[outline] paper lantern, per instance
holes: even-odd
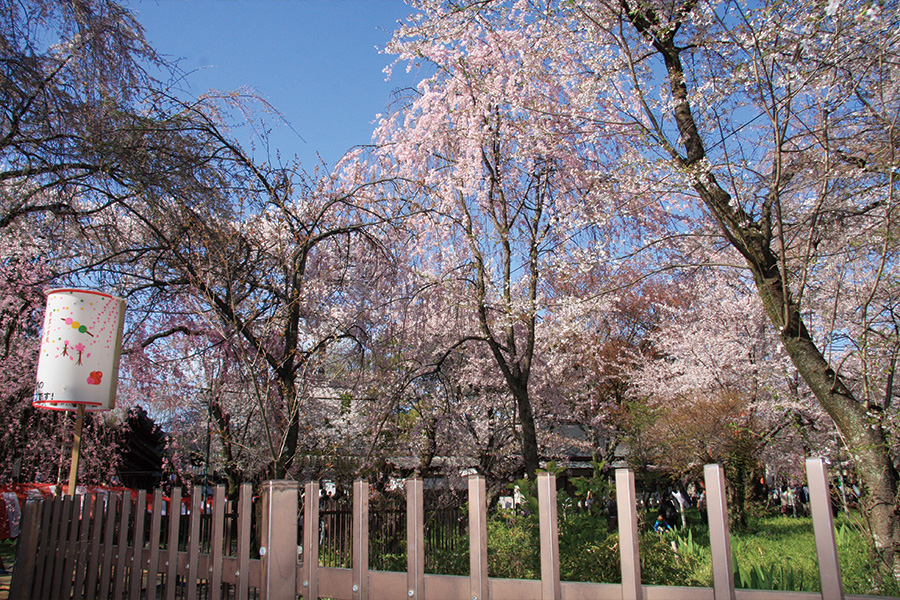
[[[123,299],[95,291],[74,289],[59,289],[46,292],[47,300],[33,405],[41,408],[70,411],[82,406],[89,411],[108,410],[114,408],[124,320],[125,303]]]

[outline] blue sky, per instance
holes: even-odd
[[[125,4],[135,13],[153,47],[168,58],[180,60],[181,69],[191,72],[188,81],[190,92],[196,96],[211,89],[234,90],[248,85],[281,112],[294,130],[281,126],[272,134],[272,145],[285,157],[299,156],[308,171],[317,164],[317,152],[330,167],[352,146],[370,143],[375,115],[384,112],[395,89],[415,84],[417,74],[407,75],[403,68],[386,83],[383,70],[395,57],[377,51],[386,45],[398,23],[413,11],[401,0],[125,0]],[[239,140],[245,134],[236,130]]]

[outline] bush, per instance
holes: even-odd
[[[620,561],[618,546],[618,534],[608,534],[603,539],[577,544],[560,543],[560,563],[561,579],[567,581],[579,581],[609,583],[621,583]]]
[[[680,554],[677,550],[676,532],[670,532],[662,535],[651,532],[647,532],[640,535],[641,571],[642,583],[649,585],[684,586],[698,586],[703,584],[696,578],[695,571],[699,562],[698,558],[686,553]]]
[[[536,515],[518,515],[510,511],[501,511],[489,519],[487,524],[488,540],[488,571],[490,577],[507,578],[534,579],[540,578],[539,527]]]

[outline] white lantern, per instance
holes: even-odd
[[[57,289],[46,292],[47,300],[33,405],[41,408],[69,411],[80,408],[90,411],[108,410],[114,408],[124,320],[125,303],[123,299],[95,291],[74,289]]]

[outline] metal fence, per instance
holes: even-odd
[[[169,500],[158,492],[153,495],[66,498],[27,503],[24,511],[10,598],[26,600],[45,598],[184,599],[285,600],[328,598],[343,600],[619,600],[743,600],[875,598],[864,596],[847,596],[843,593],[825,466],[820,459],[809,459],[807,471],[822,593],[735,590],[732,563],[723,471],[717,464],[705,467],[712,562],[713,588],[642,586],[639,557],[637,512],[633,473],[625,468],[615,472],[621,566],[621,584],[566,582],[560,579],[555,475],[542,473],[537,479],[541,549],[539,580],[489,578],[488,574],[487,507],[484,477],[474,475],[469,478],[467,519],[445,515],[448,524],[426,527],[423,481],[417,478],[408,479],[405,510],[370,512],[370,489],[365,481],[354,482],[352,500],[337,506],[321,502],[318,481],[303,485],[285,480],[264,482],[258,508],[253,505],[249,484],[241,487],[239,500],[226,503],[223,488],[217,488],[211,498],[197,494],[184,503],[177,489]],[[426,574],[426,551],[460,538],[454,527],[462,528],[468,541],[469,576]],[[406,572],[382,571],[370,559],[370,531],[385,531],[393,526],[396,540],[405,543]],[[250,533],[255,511],[259,516],[259,547],[255,548]]]
[[[370,509],[369,517],[370,547],[370,569],[390,571],[405,554],[406,526],[407,520],[405,504],[393,498],[383,499]],[[352,567],[352,500],[344,497],[334,498],[325,496],[320,501],[319,538],[319,558],[321,566],[334,567]],[[468,551],[466,536],[468,519],[465,508],[452,502],[448,505],[435,502],[436,506],[429,506],[429,498],[426,490],[425,508],[425,526],[426,572],[433,567],[432,563],[437,554],[459,551],[463,553]]]

